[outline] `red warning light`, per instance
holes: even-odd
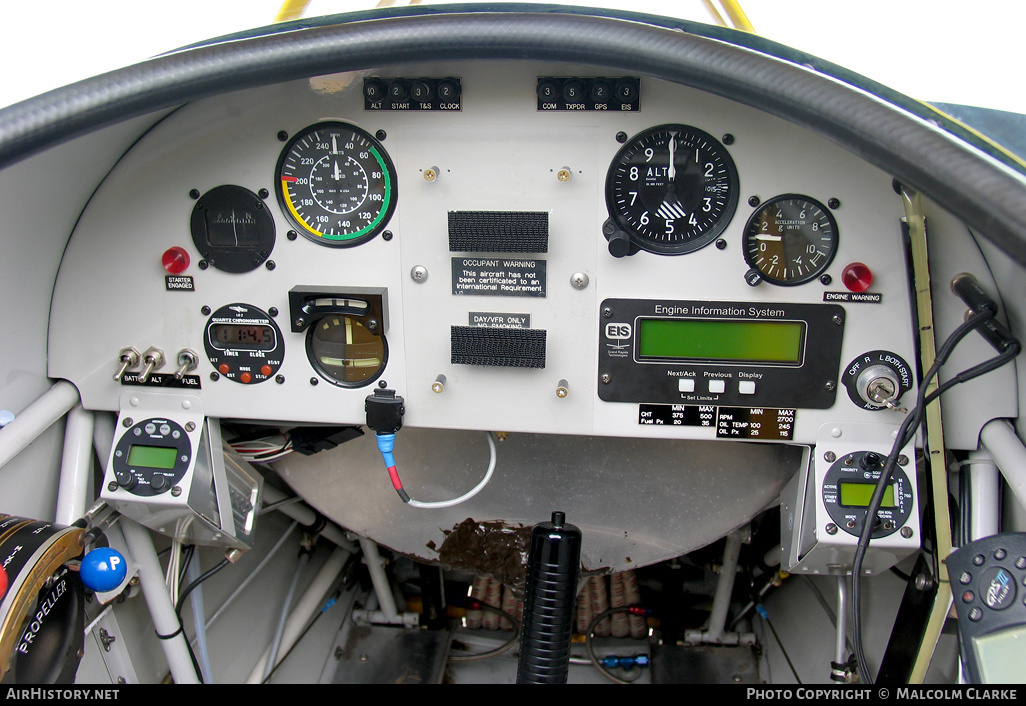
[[[178,275],[187,269],[190,263],[190,258],[186,250],[177,246],[173,246],[163,253],[162,260],[162,264],[164,268],[168,273]]]
[[[864,264],[859,262],[849,264],[843,271],[842,278],[844,286],[851,291],[857,293],[865,292],[871,286],[873,279],[873,275],[869,268]]]

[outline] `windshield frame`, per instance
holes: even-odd
[[[386,8],[289,22],[212,39],[0,109],[0,166],[9,165],[55,144],[126,119],[224,92],[319,75],[415,61],[530,58],[627,70],[697,88],[744,103],[821,133],[943,205],[1026,266],[1026,215],[1021,207],[1026,193],[1026,167],[1018,158],[935,109],[835,65],[752,34],[688,21],[628,12],[551,5],[487,4]]]

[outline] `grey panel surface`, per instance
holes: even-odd
[[[760,684],[758,667],[754,646],[688,646],[660,645],[653,648],[652,683],[663,684]]]
[[[366,436],[312,457],[291,455],[276,466],[293,488],[327,517],[400,553],[436,561],[450,531],[469,518],[497,532],[503,528],[530,527],[560,509],[583,532],[582,559],[583,569],[618,571],[663,560],[711,543],[773,503],[782,487],[799,467],[803,448],[783,445],[732,443],[728,455],[717,442],[618,439],[513,433],[498,444],[496,471],[489,485],[477,496],[461,505],[443,509],[419,509],[403,504],[392,488],[373,437]],[[457,497],[475,486],[483,475],[489,458],[484,433],[405,428],[397,435],[395,457],[406,490],[414,500],[435,501]],[[466,561],[493,562],[487,551],[468,553]],[[507,537],[494,537],[494,551],[510,551]],[[484,571],[481,566],[462,565],[455,568]]]
[[[450,636],[448,631],[417,630],[380,626],[354,626],[349,629],[345,642],[335,653],[338,663],[332,682],[338,684],[410,684],[441,683],[447,659]]]

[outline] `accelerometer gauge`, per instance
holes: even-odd
[[[364,317],[342,315],[330,315],[322,318],[312,325],[307,335],[307,354],[314,368],[324,378],[335,385],[354,388],[368,385],[380,376],[387,362],[388,349],[385,337],[367,327]]]
[[[736,167],[729,153],[720,141],[695,127],[671,124],[650,128],[630,139],[624,144],[609,167],[606,182],[606,203],[610,218],[605,229],[611,253],[618,257],[641,249],[658,254],[675,255],[694,251],[713,241],[728,226],[737,204],[739,187]]]
[[[303,236],[321,244],[334,247],[348,247],[362,243],[372,238],[385,227],[395,209],[397,196],[394,166],[381,144],[360,128],[341,122],[324,122],[306,128],[289,140],[279,158],[275,180],[278,199],[285,215]]]
[[[763,281],[782,286],[791,286],[810,281],[824,272],[833,259],[838,243],[838,231],[835,219],[824,205],[809,197],[795,194],[784,194],[761,204],[748,221],[744,232],[743,249],[745,259],[751,268],[746,279],[753,285]]]
[[[262,199],[252,192],[242,187],[233,185],[222,185],[209,190],[196,201],[190,218],[190,228],[194,244],[206,262],[219,270],[231,273],[244,273],[259,267],[269,256],[275,244],[275,229],[273,219]]]

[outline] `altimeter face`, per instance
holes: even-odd
[[[739,188],[736,168],[729,153],[719,140],[694,127],[670,124],[651,128],[626,141],[607,171],[606,198],[608,214],[638,248],[660,254],[680,254],[694,251],[710,243],[726,228],[736,208]]]

